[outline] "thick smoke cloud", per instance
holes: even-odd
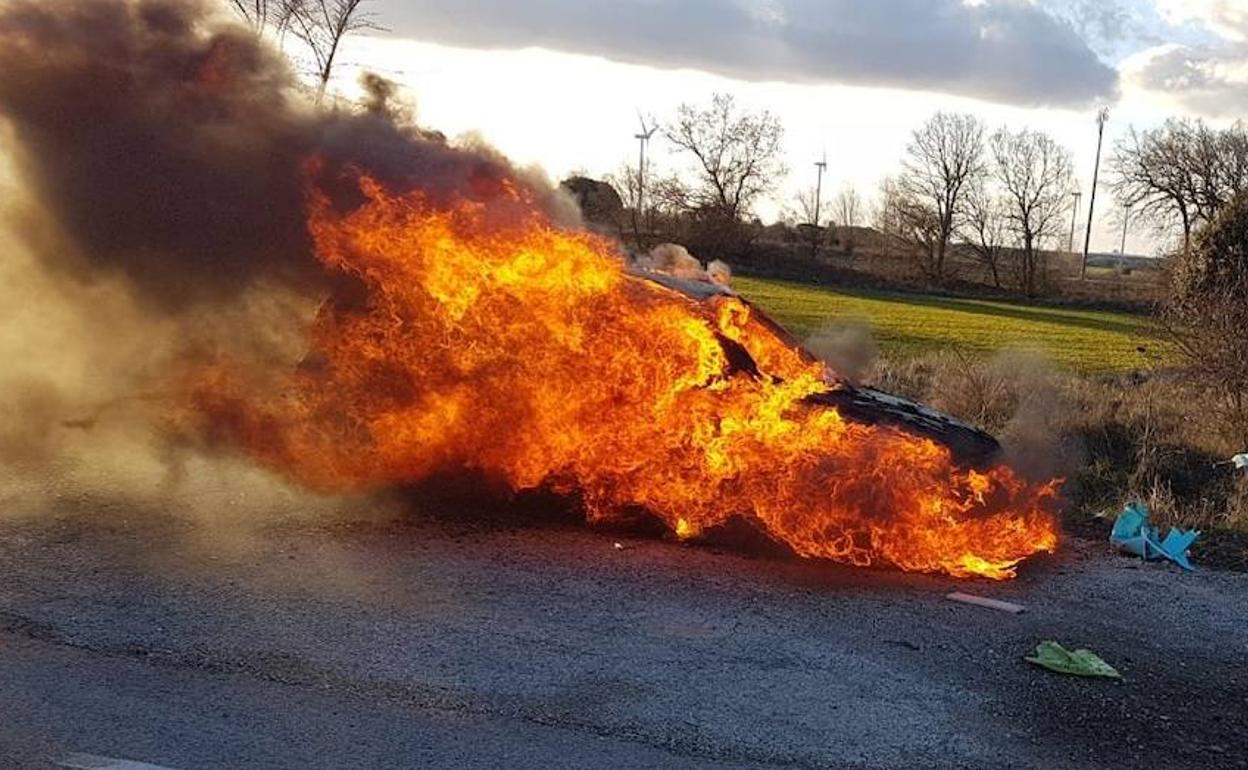
[[[974,4],[956,0],[679,0],[664,3],[647,0],[461,0],[452,4],[438,0],[392,0],[386,8],[388,22],[396,34],[479,47],[542,46],[558,50],[607,56],[629,62],[699,68],[743,79],[846,83],[943,91],[1017,104],[1077,106],[1116,95],[1118,73],[1099,59],[1070,24],[1045,11],[1044,5],[1018,0],[996,0]]]
[[[453,195],[485,200],[508,179],[517,180],[563,222],[576,217],[569,204],[538,177],[518,172],[490,148],[458,146],[413,125],[384,80],[369,78],[365,103],[350,109],[316,111],[279,54],[214,12],[215,6],[191,0],[8,0],[0,9],[0,361],[0,513],[38,505],[40,499],[87,491],[110,495],[166,496],[213,477],[233,495],[258,472],[204,451],[201,441],[177,429],[180,373],[224,357],[251,370],[289,372],[306,352],[305,331],[327,294],[351,284],[325,272],[314,256],[304,220],[307,184],[326,189],[344,208],[354,201],[353,169],[370,173],[395,189],[422,188],[434,201]]]
[[[486,195],[513,172],[501,157],[483,148],[467,151],[450,147],[442,137],[396,121],[384,82],[372,78],[372,97],[363,111],[318,111],[311,109],[282,57],[243,28],[219,23],[201,2],[178,0],[18,0],[0,8],[0,115],[12,130],[22,183],[66,237],[66,247],[48,255],[61,270],[90,279],[103,274],[122,274],[148,303],[166,310],[231,299],[259,279],[312,287],[320,279],[304,224],[305,167],[310,158],[321,158],[325,180],[334,181],[347,166],[363,169],[398,187],[420,186],[432,195]],[[539,185],[535,192],[554,201],[553,193]]]

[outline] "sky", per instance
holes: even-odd
[[[910,132],[938,109],[975,113],[991,127],[1043,129],[1071,150],[1084,194],[1078,229],[1083,230],[1096,148],[1095,111],[1107,105],[1106,154],[1130,126],[1143,130],[1171,116],[1202,117],[1218,126],[1248,115],[1248,0],[681,0],[371,0],[380,31],[354,37],[344,50],[334,87],[351,96],[360,71],[367,68],[401,83],[424,125],[454,136],[479,134],[521,164],[540,166],[556,181],[575,171],[599,177],[637,159],[638,113],[668,121],[681,103],[705,104],[716,91],[732,94],[743,107],[775,113],[784,125],[788,175],[776,193],[757,207],[764,220],[780,216],[799,190],[813,188],[816,162],[826,154],[825,201],[847,184],[872,200],[882,178],[898,170]],[[1101,187],[1092,243],[1093,251],[1118,250],[1122,213]],[[686,162],[657,135],[651,145],[651,173],[679,172]],[[1154,253],[1163,245],[1150,228],[1140,223],[1129,231],[1127,252]]]

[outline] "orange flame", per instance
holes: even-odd
[[[369,290],[366,306],[349,310],[326,306],[310,333],[317,364],[293,373],[281,398],[247,393],[225,373],[203,376],[196,390],[196,405],[262,461],[311,486],[337,490],[418,481],[444,469],[471,469],[504,479],[515,491],[540,487],[580,492],[590,517],[598,520],[636,507],[650,511],[684,539],[739,514],[754,517],[769,534],[802,555],[864,565],[883,562],[905,569],[1004,579],[1024,557],[1057,547],[1057,526],[1050,511],[1058,483],[1026,484],[1004,466],[981,472],[957,468],[947,448],[896,429],[845,421],[835,409],[807,404],[805,397],[830,389],[822,368],[756,319],[749,305],[730,295],[702,303],[627,273],[612,244],[594,235],[557,229],[514,186],[503,184],[500,201],[435,205],[422,193],[393,194],[366,176],[359,181],[365,203],[347,215],[338,214],[321,193],[311,193],[309,226],[321,261],[360,280]],[[717,334],[740,344],[755,357],[761,376],[733,371]]]

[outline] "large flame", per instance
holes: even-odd
[[[1057,484],[1028,485],[1003,466],[982,472],[957,468],[947,448],[897,429],[859,424],[803,399],[830,388],[822,368],[753,317],[751,306],[729,295],[703,303],[628,274],[611,243],[593,235],[556,228],[515,186],[504,184],[490,204],[467,200],[435,204],[419,192],[396,194],[365,176],[359,181],[364,203],[344,216],[318,191],[310,195],[310,227],[321,262],[360,280],[368,290],[363,306],[325,306],[311,330],[311,355],[277,398],[246,390],[224,368],[199,378],[195,405],[262,461],[314,487],[335,490],[414,482],[448,469],[469,469],[502,479],[515,490],[543,487],[579,492],[592,519],[644,508],[686,538],[738,515],[752,516],[768,533],[800,554],[862,565],[883,562],[905,569],[1006,579],[1024,557],[1056,547],[1058,528],[1050,512]],[[719,336],[737,342],[753,355],[758,373],[734,369]]]

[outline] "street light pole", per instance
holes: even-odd
[[[1127,235],[1128,225],[1131,206],[1129,203],[1124,205],[1124,216],[1121,243],[1119,252],[1120,256],[1125,256],[1125,243]]]
[[[1109,116],[1108,108],[1103,108],[1097,113],[1098,139],[1092,186],[1090,194],[1090,203],[1081,268],[1081,279],[1085,279],[1086,275],[1095,202],[1099,171],[1099,164],[1102,148],[1104,128]]]

